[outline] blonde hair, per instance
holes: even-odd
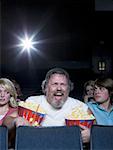
[[[88,80],[88,81],[84,83],[84,94],[82,95],[87,95],[86,87],[89,86],[93,87],[94,88],[95,81],[91,80]]]
[[[15,87],[13,83],[13,81],[12,83],[9,79],[5,78],[0,78],[0,85],[4,88],[9,92],[11,97],[9,103],[11,107],[17,107],[17,101],[16,103],[17,93]]]

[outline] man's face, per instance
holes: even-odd
[[[95,86],[94,95],[95,101],[99,103],[103,103],[109,100],[110,98],[108,90],[104,87],[101,87]]]
[[[69,88],[68,81],[65,75],[59,74],[56,73],[56,74],[51,75],[50,79],[49,80],[47,85],[46,86],[46,96],[47,100],[51,105],[52,106],[57,109],[61,108],[67,99],[67,98],[69,94]]]

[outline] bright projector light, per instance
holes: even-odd
[[[28,51],[33,48],[33,44],[32,39],[28,39],[28,37],[25,38],[27,39],[22,40],[22,44],[24,49],[28,50]]]
[[[26,33],[24,38],[18,37],[18,39],[19,39],[21,43],[16,46],[21,47],[22,47],[22,53],[24,51],[28,51],[28,53],[32,50],[38,50],[33,46],[38,43],[37,41],[33,41],[33,39],[35,35],[33,35],[30,37],[29,38],[27,34]]]

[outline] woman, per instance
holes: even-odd
[[[83,95],[83,99],[85,103],[91,101],[95,100],[94,99],[93,97],[94,91],[94,81],[92,80],[90,80],[86,82],[85,81]]]
[[[24,122],[26,125],[30,123],[26,122],[28,121],[22,118],[23,117],[18,117],[18,112],[16,98],[17,100],[17,95],[16,90],[14,85],[9,79],[5,78],[0,78],[0,125],[2,125],[6,126],[9,130],[9,147],[14,147],[15,139],[14,141],[15,135],[15,126],[24,125]]]
[[[4,122],[4,119],[8,116],[10,116],[14,118],[15,117],[17,117],[18,113],[17,108],[17,104],[16,100],[17,96],[16,90],[12,82],[9,80],[5,78],[1,78],[0,81],[0,124],[1,126]]]

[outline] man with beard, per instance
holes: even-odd
[[[43,108],[46,113],[45,117],[41,124],[41,126],[46,126],[44,127],[51,126],[64,126],[65,124],[65,120],[66,118],[72,110],[73,108],[77,108],[81,107],[83,110],[87,111],[88,109],[87,105],[80,101],[76,99],[69,97],[69,93],[73,88],[73,84],[70,79],[69,76],[69,75],[64,69],[60,68],[54,68],[47,72],[45,79],[42,83],[42,90],[44,94],[45,95],[35,96],[31,96],[25,101],[30,102],[32,102],[38,104]],[[83,142],[85,143],[89,142],[90,132],[88,128],[81,126],[82,130],[81,131]]]

